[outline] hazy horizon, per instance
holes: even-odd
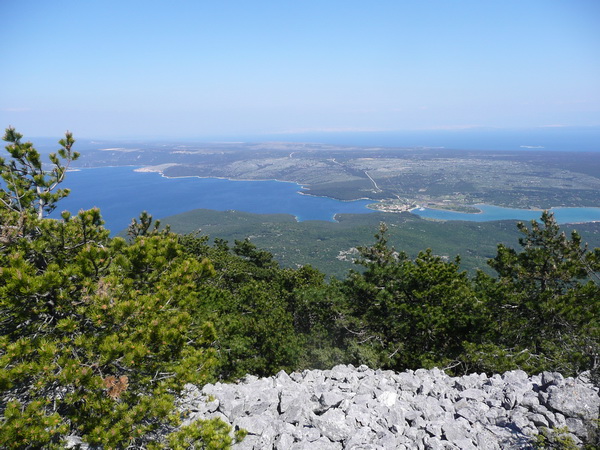
[[[264,1],[192,2],[122,1],[84,2],[78,1],[8,0],[0,3],[0,12],[5,19],[0,35],[7,51],[5,70],[0,72],[0,123],[5,127],[11,125],[27,136],[60,136],[67,128],[80,137],[105,139],[162,138],[198,139],[204,136],[246,136],[307,134],[420,132],[425,130],[530,129],[549,127],[600,127],[600,2],[592,0],[551,1],[543,0],[442,1],[408,2],[385,0],[370,4],[353,0],[317,2]]]
[[[462,130],[405,130],[381,132],[321,132],[258,134],[207,135],[187,138],[179,136],[133,136],[121,138],[100,138],[81,136],[76,136],[76,147],[80,152],[113,146],[130,146],[163,145],[167,149],[177,145],[243,144],[276,142],[301,143],[356,147],[421,148],[467,150],[531,151],[600,152],[600,127],[571,127],[549,128],[514,128],[510,129],[482,128]],[[57,142],[61,136],[25,136],[24,139],[33,142],[37,149],[44,153],[57,150]]]

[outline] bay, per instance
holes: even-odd
[[[146,211],[157,219],[195,209],[202,208],[222,211],[233,210],[263,214],[282,213],[294,215],[298,221],[315,220],[333,221],[336,213],[372,213],[366,206],[373,201],[363,200],[345,202],[329,198],[302,195],[302,186],[295,183],[275,181],[235,181],[223,179],[190,177],[182,178],[166,178],[157,173],[135,172],[136,166],[85,169],[69,172],[62,187],[71,188],[71,194],[59,202],[58,208],[50,217],[59,217],[61,211],[67,210],[74,214],[81,209],[100,208],[106,227],[116,233],[126,228],[133,218],[137,218],[142,211]]]
[[[183,178],[166,178],[157,173],[135,171],[135,166],[84,169],[69,172],[63,187],[71,188],[71,195],[60,201],[57,210],[50,216],[57,218],[64,209],[74,213],[82,209],[100,207],[106,227],[116,233],[125,229],[133,218],[137,218],[142,211],[147,211],[157,219],[199,208],[223,211],[234,210],[262,214],[273,214],[280,213],[294,215],[298,221],[314,220],[335,221],[335,215],[344,213],[361,214],[374,212],[366,207],[374,201],[364,200],[345,202],[329,198],[304,195],[302,186],[295,183],[275,181],[236,181],[224,179],[191,177]],[[411,211],[420,217],[438,220],[490,221],[495,220],[538,220],[542,211],[505,208],[489,205],[476,205],[482,212],[478,214],[462,213],[438,209],[422,208]],[[552,208],[556,218],[560,224],[600,221],[600,208]]]

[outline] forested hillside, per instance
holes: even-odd
[[[85,442],[115,449],[134,446],[186,448],[193,441],[208,448],[224,448],[231,444],[228,426],[218,420],[200,421],[172,433],[164,442],[149,442],[150,434],[168,423],[177,424],[173,401],[185,384],[235,380],[246,374],[266,375],[307,368],[328,368],[340,363],[398,370],[439,367],[454,375],[476,372],[494,373],[519,368],[533,374],[549,370],[570,376],[589,370],[598,381],[600,352],[600,248],[588,249],[577,232],[565,236],[549,213],[543,213],[539,222],[518,225],[521,237],[517,249],[501,244],[489,264],[491,271],[469,275],[461,268],[460,257],[448,261],[425,249],[413,258],[389,245],[387,225],[381,223],[372,245],[358,248],[359,269],[342,278],[327,281],[323,273],[311,267],[281,268],[270,253],[245,240],[229,242],[193,235],[179,235],[161,228],[145,213],[131,223],[128,237],[110,238],[97,208],[74,215],[64,212],[60,221],[46,218],[68,192],[59,188],[70,162],[78,158],[70,133],[60,143],[61,149],[50,157],[51,169],[43,166],[39,153],[11,127],[5,133],[8,155],[0,161],[0,396],[0,446],[12,448],[61,447],[67,435],[80,436]]]
[[[169,225],[173,231],[179,234],[199,233],[212,239],[243,240],[248,237],[257,247],[270,252],[282,267],[297,267],[301,265],[310,265],[329,276],[344,279],[351,269],[357,269],[353,262],[357,256],[356,247],[370,244],[381,221],[387,224],[388,243],[414,259],[423,249],[430,248],[434,254],[449,260],[457,255],[461,255],[461,267],[473,276],[479,269],[493,275],[493,270],[486,262],[496,254],[498,243],[516,248],[520,235],[516,220],[480,222],[427,220],[408,212],[397,213],[377,212],[366,214],[337,214],[336,222],[320,221],[297,221],[293,216],[285,214],[256,214],[238,211],[219,211],[203,209],[197,209],[184,213],[162,218],[160,223]],[[600,246],[600,223],[589,222],[578,224],[563,224],[560,229],[568,234],[576,229],[583,240],[593,247]]]

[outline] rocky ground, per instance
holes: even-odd
[[[236,384],[208,384],[201,389],[188,384],[179,401],[179,407],[189,423],[197,419],[219,417],[237,429],[245,429],[249,434],[235,449],[281,449],[290,450],[313,449],[490,449],[529,448],[541,429],[564,429],[577,445],[587,438],[597,420],[600,404],[598,392],[585,376],[564,379],[560,374],[547,372],[529,377],[524,371],[513,371],[488,377],[484,373],[452,378],[439,369],[410,371],[400,373],[370,369],[365,366],[356,367],[351,366],[337,366],[330,370],[315,370],[289,374],[282,372],[270,378],[247,377]]]

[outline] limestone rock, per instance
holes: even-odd
[[[288,374],[282,371],[270,378],[247,376],[237,384],[209,384],[200,389],[192,385],[186,385],[179,398],[178,404],[186,425],[195,420],[218,417],[232,425],[234,429],[244,428],[249,434],[235,449],[390,449],[505,449],[529,447],[541,428],[567,427],[576,442],[585,439],[589,424],[599,417],[600,401],[597,391],[586,377],[566,378],[557,373],[546,372],[530,378],[524,371],[512,371],[490,377],[480,373],[452,378],[439,369],[408,371],[402,373],[341,365],[328,370],[315,370]],[[86,444],[71,435],[65,444],[72,447]]]

